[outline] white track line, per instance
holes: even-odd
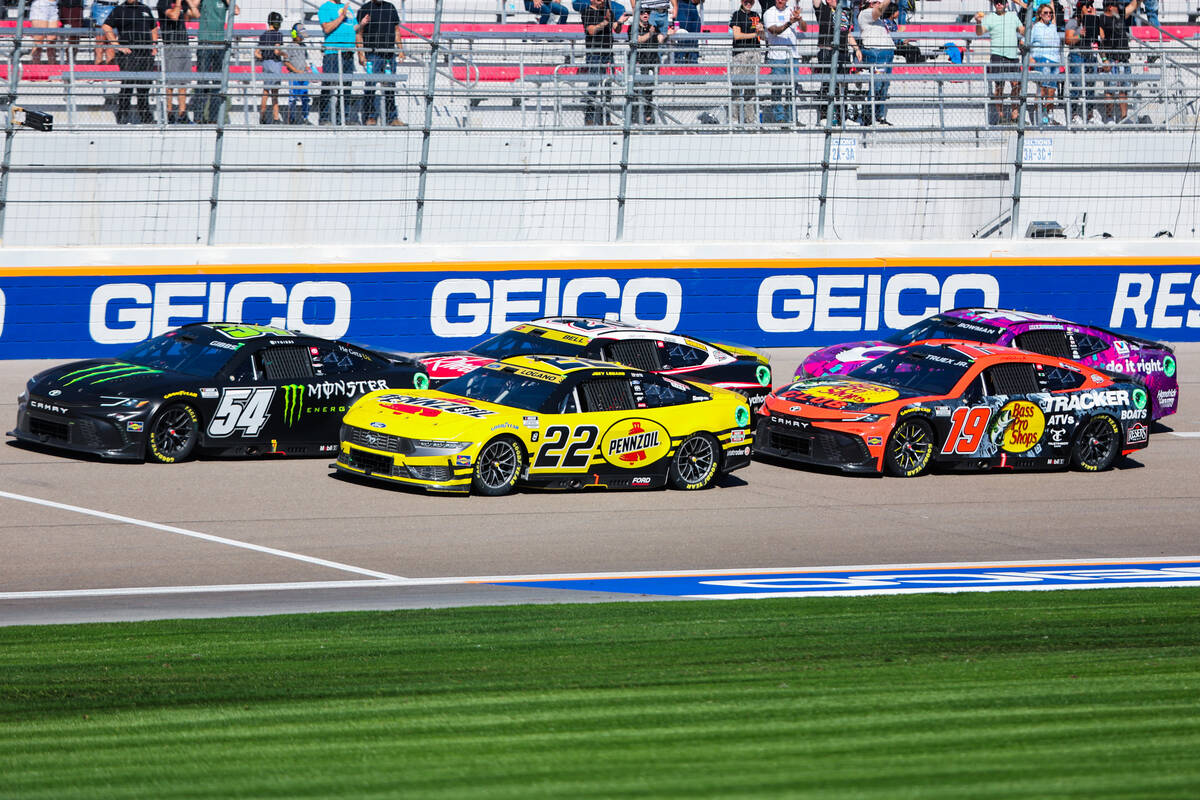
[[[1194,431],[1181,432],[1177,431],[1172,431],[1171,434],[1172,435],[1183,438],[1200,438],[1200,432]]]
[[[33,504],[92,516],[118,522],[185,536],[303,562],[389,581],[404,581],[403,577],[318,558],[202,533],[167,525],[137,519],[86,508],[0,491],[0,497]]]

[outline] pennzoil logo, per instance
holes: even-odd
[[[613,465],[624,468],[639,468],[653,463],[664,457],[670,451],[670,437],[665,428],[651,420],[639,418],[619,422],[610,427],[601,440],[601,452],[604,460]]]
[[[300,383],[281,386],[284,394],[284,421],[290,427],[300,420],[302,413],[306,387]]]
[[[84,382],[89,385],[95,385],[134,376],[160,374],[162,370],[120,362],[99,365],[66,373],[60,378],[64,386],[80,382]]]

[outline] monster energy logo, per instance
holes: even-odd
[[[124,378],[140,375],[149,375],[161,373],[162,370],[131,364],[119,362],[112,364],[99,365],[70,372],[62,376],[60,380],[64,380],[63,386],[86,380],[90,385],[94,385]]]
[[[303,403],[305,395],[305,386],[296,384],[282,386],[284,397],[284,417],[286,424],[290,427],[298,421],[303,411]]]

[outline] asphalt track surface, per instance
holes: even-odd
[[[1154,428],[1150,446],[1106,473],[947,473],[906,480],[863,476],[755,462],[708,491],[547,492],[526,490],[504,498],[434,496],[336,477],[330,459],[205,459],[176,465],[114,463],[7,443],[0,450],[0,625],[229,616],[320,611],[665,598],[489,583],[487,578],[690,571],[734,572],[845,565],[1039,562],[1062,559],[1176,558],[1200,552],[1200,343],[1178,347],[1181,411]],[[15,422],[15,400],[27,377],[54,362],[0,361],[0,422],[8,431]],[[777,383],[788,377],[807,349],[772,351]]]

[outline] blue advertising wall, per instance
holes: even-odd
[[[1050,314],[1164,341],[1193,341],[1200,338],[1200,258],[908,259],[613,260],[404,263],[157,266],[25,266],[0,268],[0,358],[73,358],[117,354],[130,345],[187,322],[205,320],[260,322],[399,351],[425,352],[466,347],[517,322],[558,314],[614,317],[720,341],[762,347],[812,346],[882,337],[937,311],[957,306],[986,305]]]

